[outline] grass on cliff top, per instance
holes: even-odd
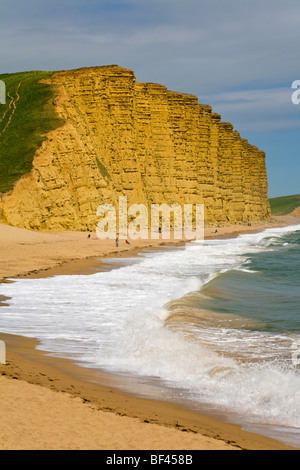
[[[300,194],[296,195],[293,195],[274,198],[270,198],[269,200],[271,208],[272,215],[283,215],[287,214],[291,212],[299,206],[300,206]]]
[[[22,176],[30,172],[32,168],[32,163],[35,152],[46,138],[44,134],[62,125],[63,121],[57,116],[53,103],[54,91],[51,85],[39,83],[39,80],[50,78],[53,72],[47,72],[36,71],[32,72],[26,72],[0,75],[0,80],[4,82],[6,87],[6,104],[0,104],[0,192],[5,192],[11,190],[15,182]]]

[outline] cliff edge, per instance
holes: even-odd
[[[267,179],[265,163],[265,153],[241,137],[231,124],[221,121],[221,116],[213,112],[209,105],[200,105],[196,96],[170,91],[163,85],[136,82],[133,71],[117,66],[104,66],[55,73],[44,81],[55,89],[54,105],[63,125],[49,132],[34,156],[31,172],[17,180],[12,191],[0,194],[0,219],[6,223],[23,228],[38,230],[94,230],[99,220],[96,214],[97,207],[103,203],[118,204],[119,196],[127,196],[129,206],[134,203],[150,204],[154,203],[205,204],[205,225],[262,221],[270,219],[270,208],[267,195]]]

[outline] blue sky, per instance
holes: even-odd
[[[243,137],[266,152],[270,197],[300,193],[300,152],[299,148],[300,126],[300,106],[292,103],[292,82],[300,79],[299,55],[300,21],[300,0],[181,0],[54,0],[12,0],[4,2],[0,0],[0,73],[15,72],[29,70],[58,70],[98,65],[117,64],[134,70],[137,81],[155,82],[163,84],[172,90],[196,94],[200,102],[211,104],[215,112],[221,113],[223,121],[230,121]]]

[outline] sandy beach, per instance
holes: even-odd
[[[5,365],[0,365],[0,386],[1,394],[0,411],[1,423],[0,450],[27,450],[54,449],[159,450],[164,449],[173,450],[214,450],[265,449],[275,450],[291,448],[277,441],[255,434],[244,431],[237,425],[222,422],[214,417],[199,414],[175,404],[140,398],[121,391],[116,385],[116,377],[76,366],[70,361],[49,356],[43,351],[36,349],[37,340],[0,333],[0,340],[5,341],[7,350],[7,360]],[[106,258],[132,256],[144,249],[159,249],[171,244],[185,244],[184,240],[131,240],[128,246],[123,239],[116,248],[114,240],[100,241],[96,235],[79,232],[38,233],[0,224],[0,281],[7,282],[11,278],[52,276],[59,274],[90,274],[96,270],[111,269],[105,262]],[[268,225],[218,227],[217,235],[213,227],[205,229],[205,238],[234,236],[240,233],[259,231],[265,228],[299,223],[299,218],[290,216],[276,218]],[[0,296],[0,302],[5,303],[5,298]]]

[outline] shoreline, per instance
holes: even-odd
[[[112,419],[126,417],[137,425],[135,447],[123,442],[120,447],[99,447],[110,449],[172,449],[264,449],[287,449],[295,449],[273,439],[242,430],[240,426],[219,420],[211,416],[199,413],[178,404],[135,396],[115,386],[114,375],[76,365],[69,360],[47,355],[47,352],[36,349],[38,341],[34,339],[0,333],[0,340],[5,341],[7,349],[7,365],[0,365],[0,379],[4,379],[5,383],[21,388],[25,384],[56,394],[54,399],[58,402],[61,395],[73,403],[75,398],[83,408],[99,416],[103,412]],[[156,249],[174,246],[183,246],[187,241],[157,241],[150,244],[134,243],[129,247],[125,246],[116,251],[111,240],[110,246],[106,245],[106,253],[74,259],[54,260],[49,252],[48,266],[43,257],[40,261],[45,264],[38,269],[21,270],[25,267],[39,265],[35,260],[31,260],[31,265],[27,262],[20,266],[19,272],[13,276],[3,276],[3,268],[0,273],[4,282],[15,278],[46,277],[58,275],[89,274],[94,270],[113,269],[105,264],[105,258],[131,258],[145,249]],[[219,228],[218,238],[231,237],[243,233],[253,233],[269,228],[300,223],[297,218],[283,217],[270,224],[258,224],[251,227],[239,226]],[[177,441],[174,436],[168,444],[163,445],[163,436],[153,448],[149,437],[147,444],[143,444],[143,426],[154,426],[153,434],[163,431],[166,443],[166,434],[171,430],[177,433],[181,447],[169,447]],[[217,238],[212,228],[207,228],[205,239]],[[58,236],[61,244],[67,243],[66,235]],[[42,242],[38,239],[37,245],[44,243],[49,249],[49,244]],[[71,233],[71,238],[77,243],[78,239]],[[49,238],[50,234],[37,234]],[[0,304],[6,299],[0,296]],[[123,378],[117,377],[118,385]],[[32,448],[41,448],[41,443]],[[27,248],[31,246],[27,238]],[[0,440],[0,448],[8,448],[2,445]],[[4,386],[1,380],[0,388]],[[164,447],[159,447],[161,442]],[[82,443],[81,447],[86,448]]]
[[[51,391],[55,401],[60,395],[68,399],[71,404],[75,397],[86,410],[91,408],[95,414],[106,413],[107,417],[116,416],[120,418],[119,426],[123,417],[136,421],[138,434],[134,449],[141,450],[173,449],[204,450],[297,450],[292,447],[270,438],[244,430],[238,425],[222,421],[208,414],[200,413],[176,403],[139,397],[115,387],[113,383],[113,375],[97,370],[85,368],[75,364],[71,360],[47,355],[47,351],[36,349],[39,343],[36,339],[0,333],[0,340],[5,341],[7,349],[7,365],[0,365],[0,379],[7,384],[12,383],[19,388],[26,401],[30,400],[32,412],[35,408],[33,388],[29,399],[24,392],[24,385],[29,384],[37,389]],[[157,442],[155,447],[151,447],[151,441],[147,441],[148,446],[136,444],[143,441],[142,434],[144,425],[154,425],[154,432],[176,430],[180,444],[175,447],[171,447],[171,443],[166,444],[162,439],[161,448]],[[40,435],[41,443],[27,443],[25,449],[39,450],[47,447],[47,434],[44,438]],[[1,416],[5,416],[3,408],[7,406],[4,399],[3,388],[4,383],[0,382],[1,395],[4,402],[0,404]],[[5,432],[0,439],[0,449],[5,450],[11,450],[20,448],[17,443],[9,447],[1,445],[1,440],[5,439]],[[110,447],[115,450],[119,449],[126,450],[130,448],[126,442],[125,446]],[[60,413],[64,413],[67,409],[67,404],[63,409],[59,409]],[[99,450],[111,448],[100,446]],[[50,426],[59,424],[51,421]],[[116,377],[119,384],[121,377]],[[50,406],[48,401],[44,406]]]
[[[90,264],[97,260],[95,268],[99,270],[99,263],[104,265],[100,259],[111,258],[126,258],[136,256],[143,250],[148,249],[163,248],[167,246],[183,246],[191,241],[186,239],[176,240],[172,238],[165,240],[160,239],[138,240],[130,240],[130,245],[125,244],[125,240],[121,240],[117,249],[114,240],[99,240],[95,233],[87,240],[88,232],[34,232],[0,223],[0,245],[2,249],[0,253],[0,283],[9,279],[31,277],[47,277],[59,274],[91,274]],[[265,229],[292,225],[300,223],[300,217],[288,216],[274,216],[271,222],[254,224],[250,227],[246,225],[233,225],[218,227],[218,235],[213,227],[205,228],[204,240],[220,238],[235,237],[241,234],[258,232]]]

